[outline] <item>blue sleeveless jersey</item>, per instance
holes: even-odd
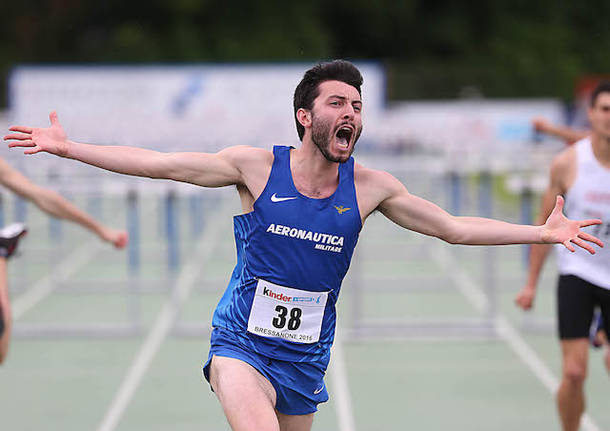
[[[329,198],[319,199],[309,198],[299,193],[294,184],[290,169],[290,147],[276,146],[273,149],[274,159],[270,175],[265,188],[254,204],[252,212],[234,217],[234,231],[237,253],[237,262],[228,286],[215,311],[212,325],[230,331],[236,341],[262,355],[286,361],[299,362],[328,360],[334,336],[336,320],[335,306],[343,279],[348,269],[362,225],[357,203],[354,182],[354,162],[353,158],[339,165],[339,184],[335,192]],[[307,292],[328,292],[318,341],[313,343],[295,342],[272,336],[261,336],[248,331],[248,322],[259,280]]]

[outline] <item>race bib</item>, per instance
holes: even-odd
[[[314,343],[319,340],[322,322],[328,295],[328,292],[313,292],[280,286],[264,280],[259,280],[257,286],[248,322],[248,331],[259,336],[283,339],[299,343]]]

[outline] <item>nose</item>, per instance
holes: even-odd
[[[344,119],[350,119],[354,118],[355,112],[354,107],[349,104],[344,105],[346,106],[343,116]]]

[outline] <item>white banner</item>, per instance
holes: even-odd
[[[81,141],[111,144],[126,144],[169,151],[215,151],[226,146],[242,144],[269,147],[273,144],[298,144],[292,102],[294,91],[304,73],[313,64],[292,63],[288,64],[258,64],[163,66],[38,66],[18,67],[13,71],[10,81],[10,110],[12,122],[42,126],[47,124],[49,111],[56,110],[71,138]],[[357,64],[364,77],[363,96],[366,116],[377,117],[385,105],[385,79],[382,67],[373,63]]]

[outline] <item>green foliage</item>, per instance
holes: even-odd
[[[508,0],[461,2],[442,0],[347,0],[295,2],[274,0],[265,1],[153,0],[146,2],[64,0],[26,1],[1,3],[0,10],[6,22],[0,31],[0,78],[6,78],[11,66],[23,63],[161,62],[308,61],[333,58],[376,59],[386,62],[390,76],[390,98],[456,97],[467,87],[476,87],[483,95],[505,97],[556,96],[571,99],[575,79],[582,75],[605,73],[609,70],[610,29],[606,17],[610,15],[610,1],[590,0],[586,2],[543,0]]]

